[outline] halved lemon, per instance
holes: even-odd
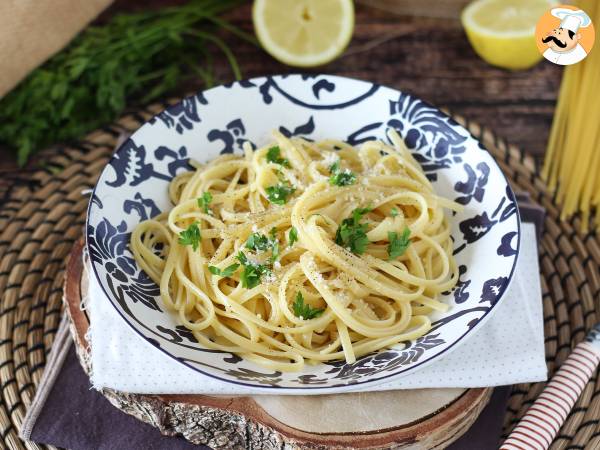
[[[524,69],[535,65],[542,57],[535,44],[535,33],[536,25],[542,15],[557,2],[553,0],[477,0],[466,6],[461,15],[461,21],[470,42],[477,54],[490,64],[509,69]]]
[[[354,26],[354,9],[352,0],[255,0],[253,7],[253,21],[256,35],[264,49],[279,61],[292,66],[307,67],[322,65],[338,57],[344,50],[351,39]]]

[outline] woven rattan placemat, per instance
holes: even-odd
[[[166,105],[157,104],[143,110],[129,113],[112,125],[92,133],[79,143],[47,153],[45,167],[18,181],[5,193],[0,212],[0,435],[9,448],[41,448],[36,445],[19,441],[18,431],[37,387],[60,319],[63,276],[67,257],[74,242],[82,236],[88,197],[81,192],[91,187],[110,156],[120,133],[133,131]],[[539,177],[539,168],[531,157],[475,124],[456,118],[481,140],[496,158],[515,190],[529,192],[533,200],[545,207],[547,212],[540,249],[547,363],[550,373],[554,372],[572,348],[599,319],[595,310],[600,298],[600,240],[596,234],[581,234],[577,217],[569,222],[559,222],[559,211],[551,194]],[[551,448],[556,449],[600,449],[600,386],[597,371],[588,384]],[[543,383],[515,385],[506,413],[504,431],[506,435],[543,388]]]

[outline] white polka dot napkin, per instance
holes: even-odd
[[[389,382],[361,389],[374,391],[400,389],[462,387],[482,387],[541,381],[547,378],[544,348],[543,317],[535,226],[526,222],[522,227],[522,241],[515,277],[504,299],[484,326],[454,351],[422,369]],[[87,304],[91,319],[92,383],[95,388],[109,388],[132,393],[156,393],[221,394],[228,395],[257,393],[249,388],[228,383],[205,376],[173,360],[140,337],[125,323],[91,277],[88,293]]]

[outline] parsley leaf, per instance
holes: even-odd
[[[276,261],[279,257],[279,245],[276,236],[277,228],[273,227],[270,231],[270,239],[266,236],[259,233],[254,233],[250,235],[246,244],[246,248],[256,251],[265,251],[271,248],[272,255],[270,259],[271,263]]]
[[[230,277],[240,266],[241,265],[236,263],[229,266],[222,270],[215,266],[208,266],[208,270],[214,275],[218,275],[222,277]]]
[[[336,173],[330,177],[330,185],[345,186],[351,185],[356,183],[356,175],[352,172],[347,169],[345,171]]]
[[[213,198],[211,193],[209,192],[204,192],[201,197],[197,199],[198,206],[202,209],[204,213],[208,214],[212,214],[212,212],[209,208],[209,204],[211,203]]]
[[[340,162],[339,160],[332,164],[329,169],[331,175],[329,181],[331,185],[344,186],[352,185],[356,183],[356,176],[353,172],[348,169],[342,170],[340,168]]]
[[[279,249],[279,245],[277,241],[272,241],[272,255],[270,259],[271,263],[273,263],[279,259],[280,255]]]
[[[289,183],[285,182],[286,183],[279,183],[276,185],[267,187],[266,191],[269,201],[274,204],[281,205],[286,204],[288,196],[295,192],[295,188],[291,187]]]
[[[185,230],[179,233],[178,243],[184,246],[191,245],[194,251],[198,249],[201,238],[201,234],[200,230],[198,226],[198,222],[194,222]]]
[[[252,42],[256,39],[226,20],[220,15],[238,5],[239,1],[194,0],[169,7],[115,15],[101,24],[89,26],[75,37],[67,46],[31,73],[18,86],[3,97],[0,103],[0,141],[18,152],[19,164],[23,165],[31,154],[56,142],[71,141],[119,117],[128,104],[146,104],[171,92],[193,73],[197,73],[205,87],[215,84],[216,71],[210,55],[214,44],[224,52],[236,78],[241,79],[237,62],[230,48],[229,41],[218,31],[227,31]]]
[[[268,237],[259,233],[254,233],[249,236],[246,244],[246,248],[256,251],[265,251],[271,247],[271,242]]]
[[[272,227],[269,233],[269,235],[272,240],[276,240],[276,234],[278,231],[279,230],[275,227]]]
[[[309,305],[304,303],[304,299],[301,293],[302,292],[298,292],[294,302],[292,306],[293,310],[295,316],[305,320],[313,319],[321,315],[324,311],[324,309],[318,308],[313,308]]]
[[[361,220],[364,215],[373,210],[371,209],[373,208],[366,207],[368,208],[357,208],[352,211],[352,217],[357,224],[360,220]]]
[[[248,260],[245,254],[241,250],[236,257],[239,262],[244,268],[244,269],[241,275],[242,287],[246,288],[251,289],[257,286],[261,283],[261,279],[263,275],[271,273],[271,270],[265,265],[254,263]]]
[[[352,211],[352,217],[343,220],[336,232],[335,240],[336,244],[348,249],[353,253],[359,255],[365,252],[367,246],[369,241],[366,235],[368,225],[359,223],[363,216],[372,210],[369,208],[358,208]]]
[[[281,165],[285,167],[289,168],[290,166],[289,160],[282,158],[281,157],[280,153],[281,151],[279,146],[274,146],[270,148],[269,148],[267,152],[266,158],[267,162],[270,162]]]
[[[389,259],[392,260],[404,254],[410,244],[410,230],[407,226],[403,231],[400,237],[397,232],[388,232],[388,236],[389,242],[388,249]]]
[[[394,206],[391,210],[391,217],[395,217],[398,216],[399,212],[397,208],[395,207]]]
[[[288,237],[289,235],[289,242],[288,246],[291,247],[292,247],[295,242],[298,241],[298,237],[297,230],[295,227],[292,227],[289,232]]]
[[[278,239],[276,234],[278,230],[276,227],[272,227],[269,233],[271,245],[272,255],[270,259],[271,263],[273,263],[278,260],[280,256]]]

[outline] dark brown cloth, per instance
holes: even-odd
[[[101,394],[92,388],[88,378],[78,361],[72,344],[69,353],[32,430],[31,440],[41,443],[49,444],[74,450],[151,450],[168,449],[173,450],[208,449],[208,447],[191,444],[183,438],[162,436],[158,430],[117,409]]]
[[[191,444],[183,438],[162,436],[158,430],[113,407],[106,398],[92,388],[88,378],[78,362],[72,345],[60,373],[32,430],[31,440],[74,450],[163,450],[209,449],[205,446]],[[504,413],[510,390],[509,386],[496,388],[488,405],[467,433],[447,449],[449,450],[485,450],[497,448],[502,427]]]

